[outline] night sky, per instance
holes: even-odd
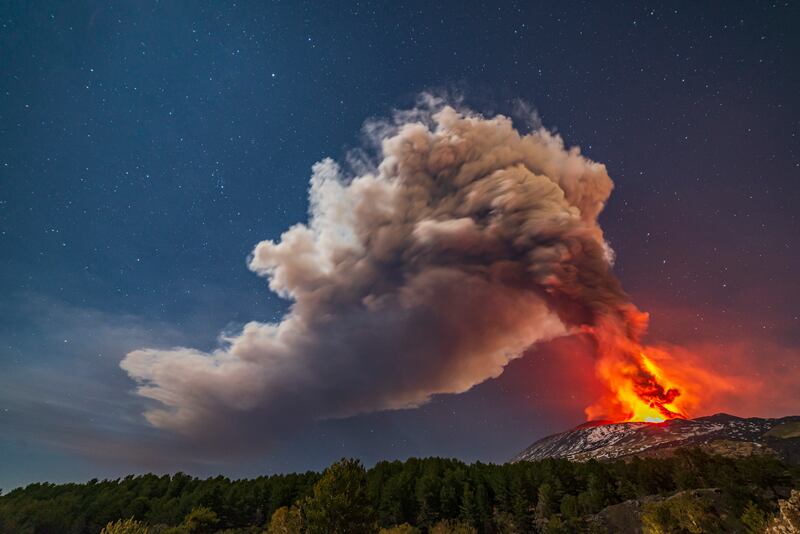
[[[582,357],[553,357],[546,346],[532,349],[503,373],[463,394],[440,396],[421,408],[317,422],[251,456],[219,459],[192,454],[167,431],[151,427],[141,414],[147,405],[119,364],[128,351],[147,346],[187,346],[212,351],[221,334],[236,332],[248,321],[278,321],[289,306],[246,266],[254,245],[308,219],[308,187],[312,164],[326,157],[342,160],[362,143],[363,121],[411,107],[422,91],[449,96],[484,114],[512,114],[524,104],[536,110],[543,124],[607,167],[616,187],[600,221],[617,257],[615,270],[634,303],[651,313],[650,340],[700,348],[716,366],[757,379],[800,381],[800,97],[800,6],[789,3],[568,3],[527,3],[464,7],[464,2],[346,3],[4,2],[0,11],[0,488],[36,481],[84,480],[147,471],[239,476],[321,468],[342,456],[357,456],[367,462],[412,456],[454,456],[465,460],[504,461],[539,437],[579,424],[592,395],[592,369]],[[729,398],[718,408],[744,415],[777,416],[800,412],[797,391],[778,398]]]

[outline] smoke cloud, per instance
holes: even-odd
[[[157,402],[144,414],[151,424],[190,436],[211,438],[232,432],[264,441],[285,435],[303,421],[419,406],[436,394],[461,392],[502,373],[505,366],[535,343],[578,331],[591,332],[598,328],[636,341],[646,325],[646,317],[631,304],[611,271],[613,255],[596,220],[614,187],[605,167],[582,156],[578,148],[566,148],[561,137],[541,127],[522,135],[505,116],[485,117],[426,96],[415,110],[396,113],[393,120],[369,124],[364,132],[379,148],[375,163],[361,157],[348,173],[330,158],[315,164],[310,183],[309,223],[292,225],[278,240],[258,242],[249,259],[249,269],[268,280],[270,289],[293,304],[279,323],[249,322],[238,335],[225,338],[218,349],[208,353],[186,348],[136,350],[127,354],[120,365],[138,384],[138,394]]]

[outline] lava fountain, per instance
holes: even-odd
[[[689,387],[660,363],[668,361],[668,355],[659,349],[642,345],[637,338],[647,325],[647,314],[636,311],[634,315],[639,328],[623,330],[614,322],[603,322],[591,330],[597,342],[596,374],[605,387],[605,392],[596,403],[585,409],[588,421],[600,419],[614,423],[625,422],[645,422],[658,423],[672,419],[689,417],[687,407],[693,404]]]

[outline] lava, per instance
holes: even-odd
[[[693,404],[686,385],[660,365],[659,361],[668,361],[667,355],[658,349],[645,347],[639,343],[636,336],[622,335],[618,329],[605,330],[601,329],[594,332],[597,340],[598,359],[596,365],[596,372],[606,389],[605,394],[594,404],[586,409],[587,420],[605,420],[613,423],[628,422],[643,422],[658,423],[677,418],[689,418],[686,406]]]
[[[630,414],[626,420],[631,421],[660,422],[670,419],[687,417],[686,413],[677,405],[681,390],[665,378],[663,371],[650,359],[643,352],[634,357],[635,366],[626,370],[626,374],[615,389],[622,405],[628,407]]]

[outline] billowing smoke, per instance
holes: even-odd
[[[612,253],[596,220],[614,186],[603,165],[585,158],[577,148],[566,149],[560,137],[542,128],[522,135],[504,115],[489,118],[427,98],[425,105],[364,129],[380,148],[375,164],[362,157],[349,174],[328,158],[316,164],[311,178],[309,222],[290,227],[277,242],[269,240],[257,244],[249,261],[250,269],[268,279],[270,289],[293,304],[279,324],[250,323],[210,354],[187,348],[138,350],[128,354],[120,365],[139,385],[138,394],[159,402],[145,415],[152,424],[196,437],[238,432],[262,439],[280,436],[302,421],[418,406],[437,394],[462,392],[501,373],[506,365],[534,343],[578,331],[622,337],[636,342],[647,318],[632,306],[611,271]]]

